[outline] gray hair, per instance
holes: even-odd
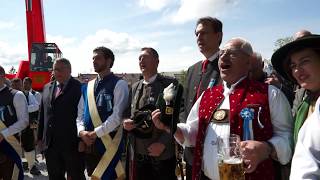
[[[66,68],[68,68],[71,72],[71,64],[69,60],[65,58],[57,58],[54,63],[54,64],[59,63],[60,63],[64,64]]]
[[[245,39],[241,37],[237,37],[233,38],[227,42],[236,42],[240,43],[240,47],[239,45],[240,50],[244,52],[246,54],[250,56],[254,55],[253,54],[253,49],[250,43]]]

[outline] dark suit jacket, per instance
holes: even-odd
[[[217,58],[208,64],[206,72],[202,75],[201,71],[202,69],[202,61],[200,61],[196,63],[190,67],[189,68],[187,72],[185,82],[183,100],[184,98],[183,105],[184,109],[180,114],[180,122],[185,122],[192,107],[194,105],[197,91],[200,81],[202,81],[201,84],[200,94],[205,90],[206,90],[208,86],[211,79],[214,79],[215,83],[215,86],[220,80],[220,75],[218,67],[218,58]],[[184,153],[185,159],[187,163],[192,164],[192,159],[193,157],[191,148],[186,148]]]
[[[180,116],[180,122],[186,122],[187,117],[195,101],[197,91],[200,81],[202,81],[201,84],[200,94],[205,90],[206,90],[208,86],[211,79],[215,79],[215,85],[219,82],[220,78],[220,76],[218,66],[218,59],[217,57],[214,61],[209,63],[206,72],[202,75],[201,71],[202,67],[202,61],[200,61],[189,67],[186,76],[184,88],[184,93],[183,97],[184,101],[184,111],[182,112],[182,116]]]
[[[49,147],[54,146],[60,149],[66,150],[70,150],[78,146],[79,139],[77,135],[77,130],[76,121],[78,108],[77,108],[81,94],[81,86],[80,82],[76,80],[71,77],[63,89],[61,94],[55,99],[56,81],[51,82],[45,85],[43,92],[43,96],[40,111],[39,126],[38,135],[38,139],[43,141],[44,145],[45,145],[44,149],[47,149]]]

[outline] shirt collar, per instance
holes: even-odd
[[[227,82],[223,81],[224,93],[225,95],[229,95],[241,81],[247,77],[248,76],[244,76],[240,78],[237,82],[233,84],[229,87],[227,86]]]
[[[143,82],[143,84],[150,84],[154,82],[157,76],[157,74],[154,75],[150,78],[147,80],[144,79]]]
[[[67,80],[62,83],[63,84],[63,88],[65,88],[71,78],[70,76]],[[56,82],[56,86],[59,86],[60,84],[57,80]]]
[[[98,73],[97,78],[97,80],[98,82],[102,80],[103,80],[104,77],[101,77]]]
[[[211,62],[213,62],[219,55],[219,51],[221,50],[219,50],[207,59]]]

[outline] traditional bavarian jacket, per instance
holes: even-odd
[[[28,125],[28,121],[27,102],[25,97],[21,91],[14,90],[5,86],[5,87],[1,88],[0,91],[0,118],[8,128],[1,131],[2,135],[6,137],[13,135],[23,130]]]
[[[131,110],[132,116],[134,111],[141,108],[139,102],[147,96],[146,100],[142,103],[143,105],[150,104],[156,105],[156,102],[160,93],[162,93],[164,88],[165,88],[172,83],[177,85],[177,80],[171,77],[164,76],[159,74],[157,74],[150,78],[150,82],[145,82],[145,80],[141,80],[135,83],[132,87],[132,97]],[[153,128],[152,132],[151,137],[147,138],[140,138],[133,135],[130,138],[131,144],[134,145],[134,149],[135,153],[145,155],[149,154],[147,149],[152,143],[159,142],[165,145],[166,149],[157,157],[154,158],[157,160],[166,160],[173,157],[175,153],[174,139],[167,133],[163,131],[156,128]],[[144,89],[143,88],[149,89],[149,92],[145,93],[144,97],[142,97]]]
[[[274,86],[268,85],[242,78],[229,89],[224,81],[224,85],[216,86],[210,89],[207,89],[194,105],[188,117],[186,124],[177,124],[184,136],[185,141],[181,145],[188,146],[195,146],[197,141],[203,148],[201,152],[195,152],[195,156],[202,156],[202,169],[205,175],[212,179],[219,179],[218,163],[217,158],[217,137],[229,135],[231,133],[237,134],[243,137],[243,120],[240,115],[241,110],[247,107],[253,108],[255,113],[254,118],[252,121],[253,140],[262,141],[268,141],[273,144],[277,153],[279,161],[283,164],[288,163],[291,158],[292,119],[290,111],[290,106],[286,98],[282,92]],[[254,179],[259,177],[259,179],[274,179],[274,174],[271,159],[267,159],[258,166],[255,172],[246,175],[246,179]],[[230,109],[230,123],[214,123],[210,121],[214,109]],[[198,135],[199,123],[200,119],[208,123],[200,123],[205,124],[202,130],[204,134],[203,139],[199,139]]]
[[[79,103],[78,107],[79,107],[77,122],[78,133],[83,130],[90,131],[95,131],[98,137],[95,143],[96,147],[102,156],[106,150],[100,138],[101,137],[109,133],[112,138],[115,135],[117,127],[122,123],[122,119],[123,113],[127,105],[129,96],[127,83],[112,73],[102,78],[98,77],[95,81],[94,90],[95,103],[96,102],[98,112],[102,122],[104,122],[99,126],[94,128],[90,115],[89,110],[88,102],[87,85],[82,86],[82,96]],[[106,178],[113,179],[115,175],[114,169],[117,162],[120,160],[121,154],[123,150],[122,145],[120,145],[115,157],[110,163],[113,167],[108,168],[104,174],[102,179]]]
[[[320,179],[320,140],[319,142],[320,136],[319,130],[320,124],[320,98],[318,98],[315,108],[315,110],[307,119],[303,125],[299,132],[294,154],[293,156],[290,177],[291,180],[310,179]]]
[[[14,166],[11,179],[15,179],[22,180],[23,178],[23,173],[22,164],[20,156],[21,148],[20,144],[19,144],[17,136],[13,137],[12,135],[17,135],[17,133],[25,129],[28,124],[28,119],[27,106],[26,99],[22,92],[14,90],[5,86],[0,89],[0,132],[4,137],[5,139],[1,141],[0,146],[0,154],[1,158],[8,156],[14,162]]]

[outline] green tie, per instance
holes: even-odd
[[[298,133],[304,122],[307,117],[309,109],[310,100],[309,99],[311,98],[306,98],[299,107],[297,113],[295,117],[294,134],[293,133],[294,137],[294,145],[295,145],[297,141]]]

